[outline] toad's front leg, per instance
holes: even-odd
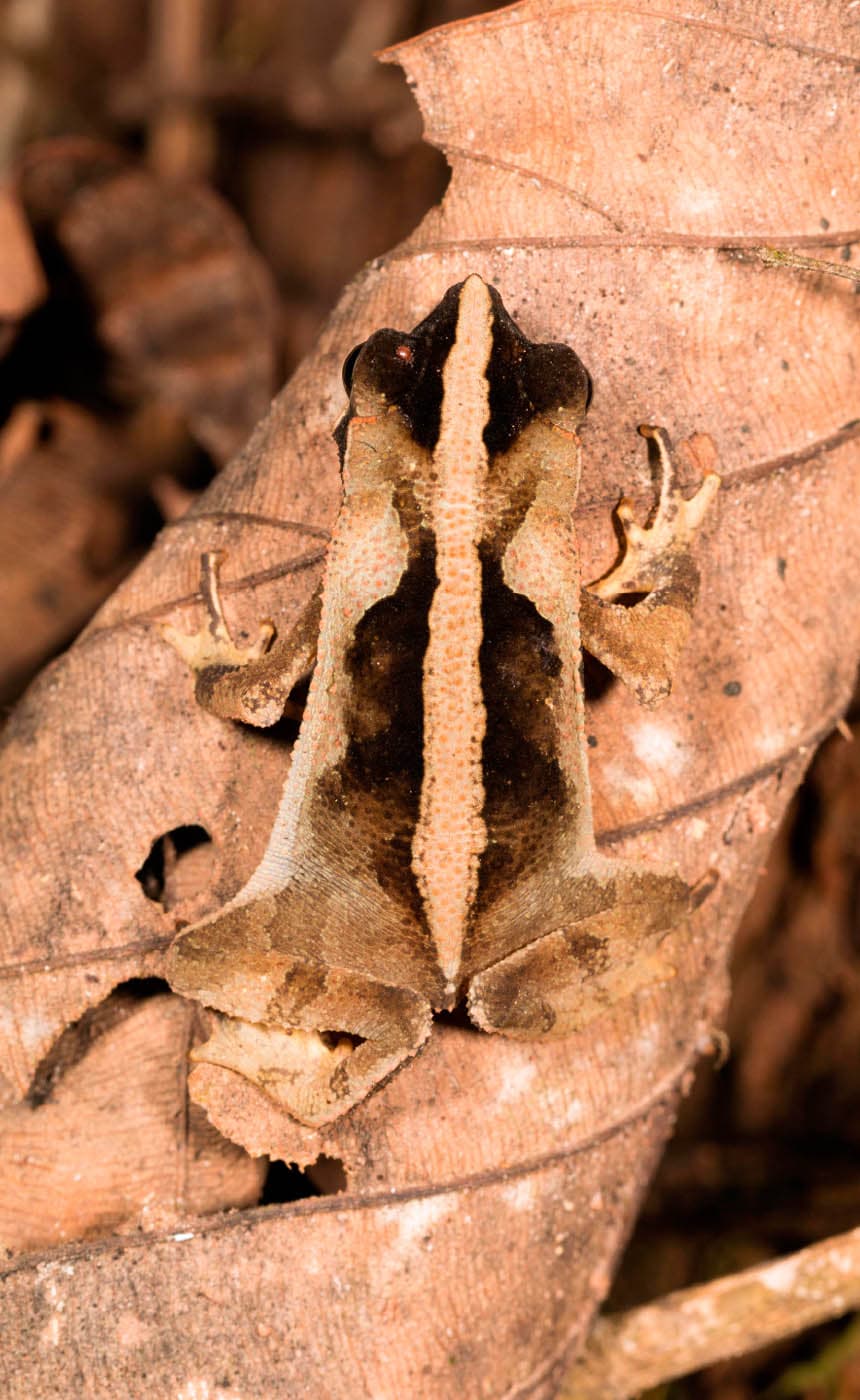
[[[172,624],[162,625],[162,635],[195,673],[195,698],[202,707],[217,716],[263,727],[274,724],[286,711],[289,696],[296,683],[310,672],[315,662],[320,618],[321,594],[318,588],[291,630],[272,644],[276,629],[269,620],[259,623],[258,638],[246,646],[235,641],[224,613],[220,589],[221,554],[213,551],[201,555],[201,593],[208,618],[195,633],[186,633]]]
[[[642,527],[635,522],[631,503],[625,497],[617,508],[616,517],[623,531],[623,552],[617,564],[601,578],[581,589],[580,614],[583,646],[631,688],[641,703],[653,706],[668,695],[679,656],[689,632],[691,616],[699,592],[699,572],[691,553],[691,545],[720,484],[720,476],[708,471],[695,494],[688,501],[680,493],[668,437],[664,429],[645,425],[639,431],[655,444],[660,468],[660,487],[658,503],[652,524]],[[615,601],[621,597],[642,594],[646,596],[629,607]]]

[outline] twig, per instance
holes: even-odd
[[[731,249],[735,256],[741,260],[755,259],[769,266],[786,266],[808,271],[836,276],[860,283],[860,267],[813,258],[792,250],[763,246],[742,249]]]
[[[744,1354],[860,1307],[860,1227],[781,1258],[702,1285],[672,1293],[657,1302],[597,1321],[582,1356],[567,1374],[557,1400],[627,1400],[649,1388],[733,1356]]]
[[[158,174],[168,178],[188,179],[203,178],[210,172],[214,156],[214,136],[211,121],[200,102],[191,93],[199,82],[212,18],[210,0],[150,0],[150,10],[148,66],[156,87],[163,95],[157,103],[149,124],[148,151],[150,167]]]

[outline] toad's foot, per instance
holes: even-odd
[[[643,527],[635,522],[632,501],[623,497],[615,513],[623,531],[623,554],[617,564],[601,579],[589,585],[589,592],[605,600],[611,600],[628,593],[648,593],[664,585],[671,576],[678,560],[685,556],[721,483],[718,473],[707,472],[695,494],[688,500],[683,497],[677,484],[677,474],[667,433],[660,427],[641,425],[638,431],[656,445],[660,467],[660,489],[657,507],[652,524]]]
[[[200,588],[208,619],[195,633],[185,633],[170,623],[162,625],[162,635],[193,671],[200,673],[213,667],[232,668],[243,666],[262,657],[268,650],[275,634],[274,625],[268,620],[260,622],[257,639],[246,646],[235,641],[224,613],[220,592],[219,573],[224,555],[216,550],[201,554],[201,577]]]

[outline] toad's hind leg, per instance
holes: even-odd
[[[597,872],[605,888],[604,908],[568,924],[561,923],[471,979],[468,1002],[471,1019],[484,1030],[522,1039],[556,1038],[575,1032],[623,998],[643,986],[675,975],[672,967],[659,951],[660,942],[683,920],[698,897],[680,877],[612,861],[601,862]],[[575,909],[577,877],[573,875],[570,904]],[[591,870],[586,878],[593,880],[595,871]]]
[[[334,1120],[363,1098],[419,1049],[430,1033],[432,1014],[428,1001],[410,989],[394,986],[355,970],[330,965],[306,953],[288,951],[272,939],[265,917],[271,899],[233,906],[195,927],[176,941],[167,959],[167,972],[173,989],[220,1011],[211,1038],[192,1052],[192,1059],[229,1069],[256,1084],[277,1104],[307,1126],[319,1126]]]

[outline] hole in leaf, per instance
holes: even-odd
[[[201,825],[189,825],[173,829],[157,839],[135,876],[147,898],[169,910],[182,900],[190,899],[201,892],[211,884],[215,853],[210,835]]]
[[[335,1030],[322,1030],[318,1032],[320,1039],[328,1049],[333,1050],[347,1045],[352,1052],[362,1044],[365,1038],[345,1031]]]
[[[304,1172],[279,1160],[272,1160],[266,1174],[260,1199],[260,1205],[284,1204],[316,1195],[316,1191]]]
[[[311,1197],[341,1193],[347,1189],[347,1178],[343,1163],[338,1159],[321,1154],[316,1161],[304,1170],[289,1166],[281,1160],[271,1160],[265,1179],[259,1203],[263,1205],[284,1204]]]

